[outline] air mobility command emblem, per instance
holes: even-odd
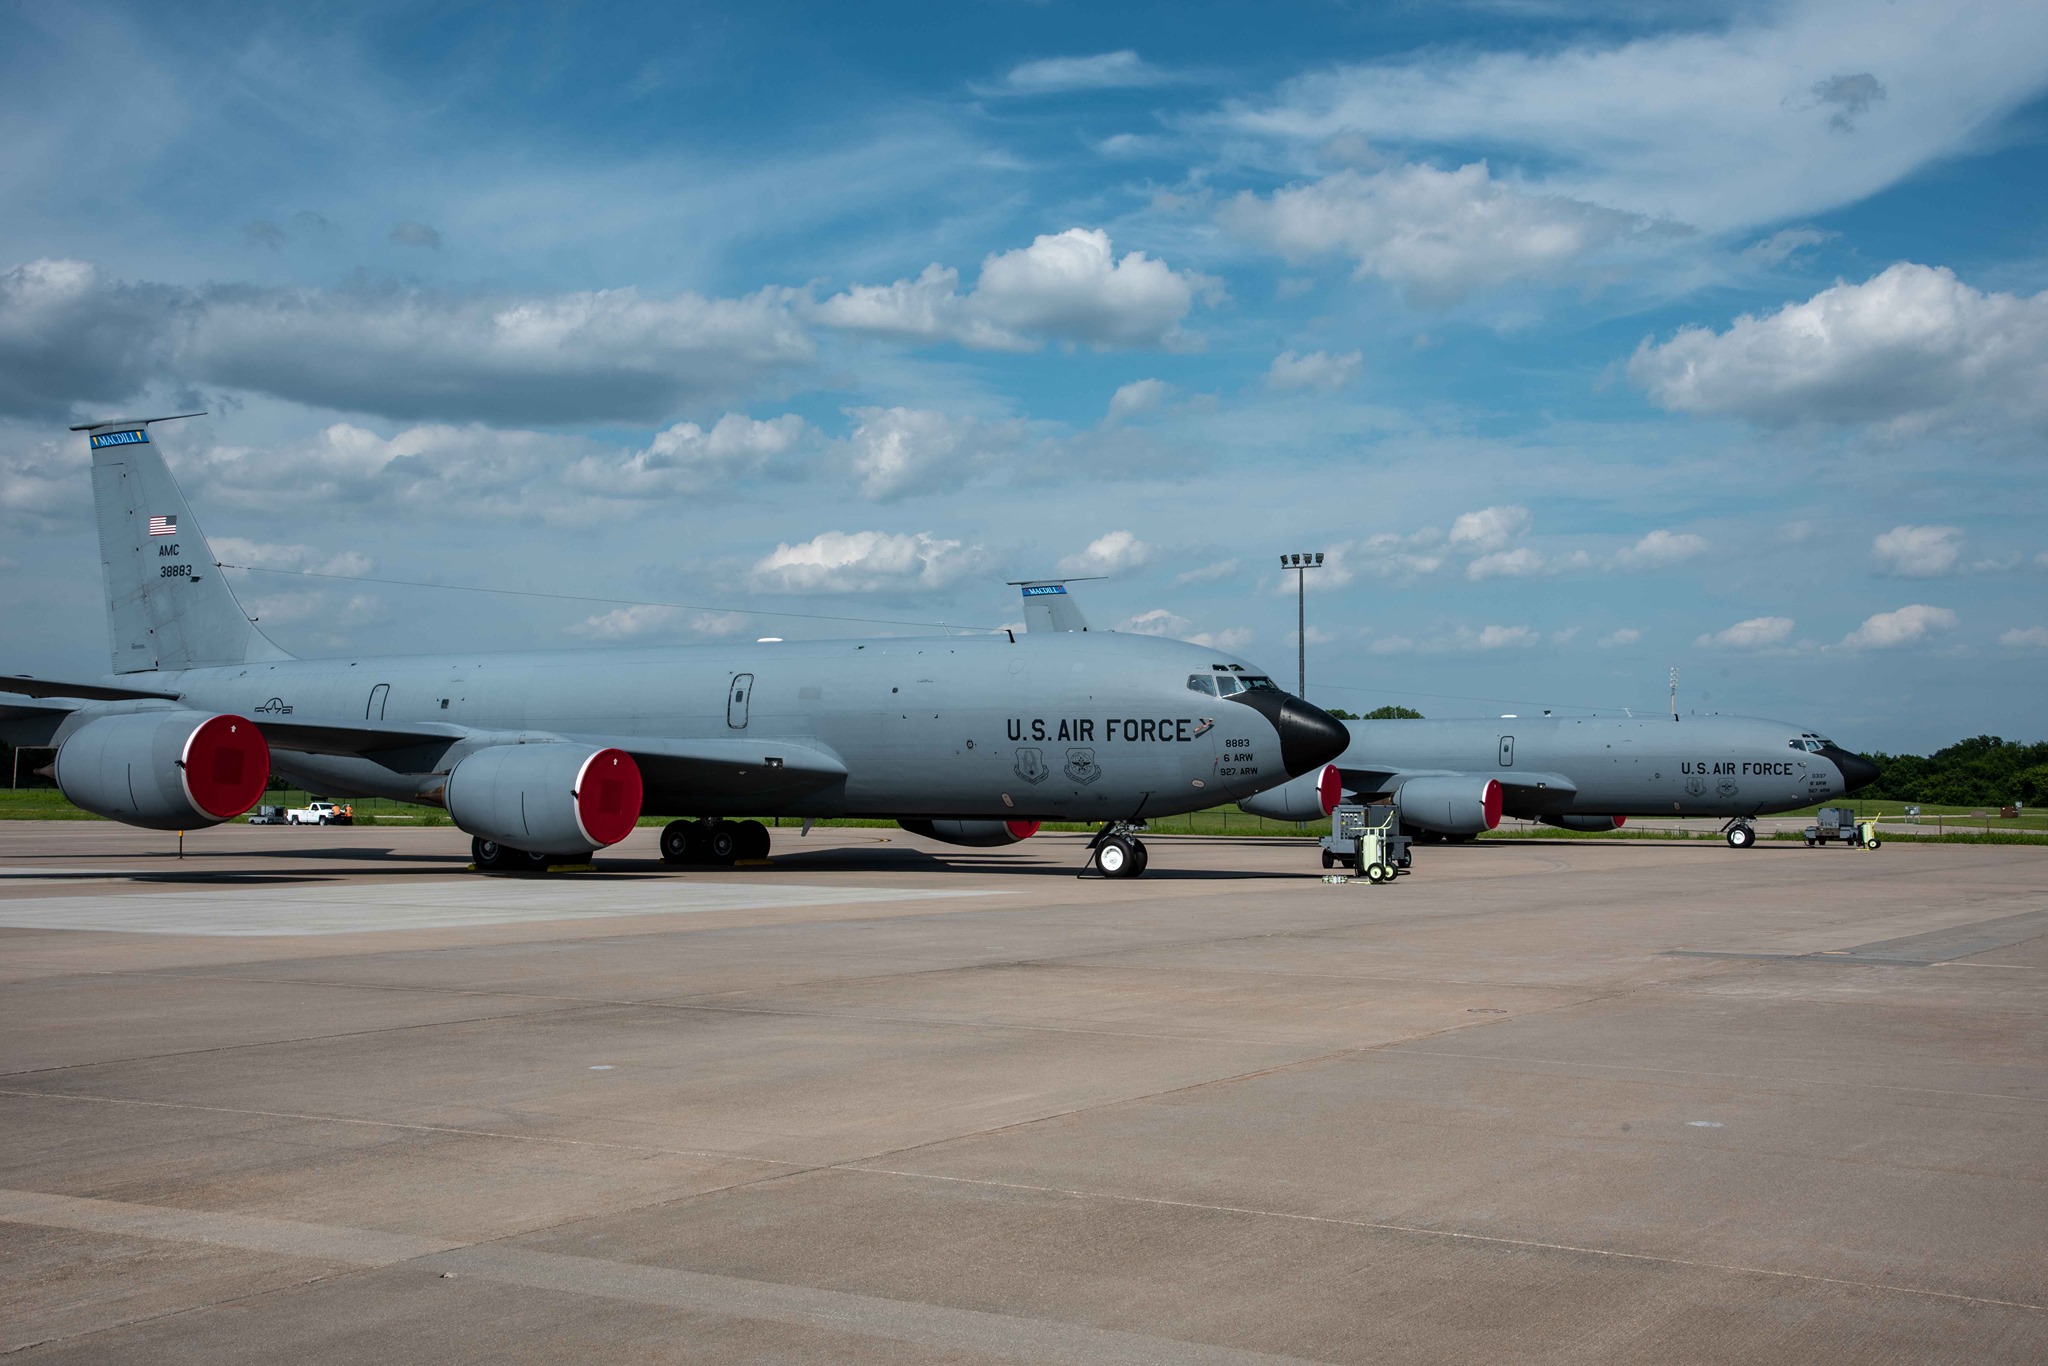
[[[1102,772],[1095,758],[1095,751],[1091,748],[1073,748],[1066,751],[1067,760],[1064,772],[1071,781],[1082,784],[1092,784],[1100,778]]]

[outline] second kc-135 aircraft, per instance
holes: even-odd
[[[1742,849],[1755,844],[1754,817],[1845,796],[1877,780],[1877,767],[1818,733],[1775,721],[1720,715],[1657,718],[1541,718],[1345,721],[1350,740],[1343,755],[1321,769],[1238,802],[1249,813],[1295,822],[1326,818],[1341,801],[1390,799],[1406,832],[1459,841],[1496,827],[1504,815],[1539,821],[1562,829],[1595,832],[1619,829],[1629,816],[1720,817],[1728,844]],[[1032,631],[1087,631],[1086,619],[1065,586],[1071,579],[1020,580]]]
[[[113,671],[97,683],[0,676],[0,738],[56,749],[53,776],[72,803],[146,829],[187,830],[225,822],[253,807],[273,772],[327,797],[379,796],[443,806],[466,834],[480,871],[541,867],[618,843],[643,813],[677,817],[660,836],[669,862],[728,862],[767,854],[770,834],[753,816],[878,816],[955,845],[996,846],[1030,837],[1044,820],[1101,822],[1088,858],[1104,875],[1139,876],[1149,860],[1135,833],[1143,821],[1246,797],[1334,760],[1349,738],[1336,718],[1282,691],[1248,663],[1204,646],[1129,634],[982,635],[572,651],[298,660],[270,641],[241,609],[148,430],[160,418],[85,423],[112,638]]]
[[[1504,814],[1575,831],[1606,831],[1620,828],[1629,816],[1721,817],[1728,844],[1741,849],[1755,844],[1754,817],[1810,805],[1855,791],[1878,777],[1876,766],[1815,732],[1780,722],[1733,716],[1692,716],[1682,718],[1501,718],[1346,721],[1352,739],[1344,754],[1323,769],[1239,802],[1246,811],[1296,822],[1324,817],[1341,801],[1391,799],[1409,833],[1461,841],[1496,827]]]

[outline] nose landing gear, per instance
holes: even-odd
[[[1730,820],[1723,828],[1724,836],[1730,847],[1739,849],[1751,847],[1755,844],[1757,837],[1754,829],[1747,819],[1738,817]]]
[[[1143,823],[1115,821],[1106,824],[1089,844],[1089,861],[1104,877],[1129,878],[1141,876],[1149,865],[1149,855],[1144,843],[1135,836],[1144,827]],[[1087,863],[1081,872],[1078,876],[1086,875]]]

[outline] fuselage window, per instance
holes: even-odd
[[[1191,690],[1212,696],[1216,696],[1216,686],[1212,675],[1198,675],[1191,675],[1187,682],[1187,687]]]

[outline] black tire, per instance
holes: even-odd
[[[1745,825],[1737,825],[1730,828],[1726,836],[1727,843],[1733,848],[1748,848],[1754,845],[1756,836],[1753,829]]]
[[[703,857],[712,864],[729,865],[739,857],[739,837],[737,825],[720,820],[702,840]]]
[[[1133,839],[1134,865],[1128,876],[1139,877],[1144,875],[1149,866],[1149,849],[1143,841]]]
[[[757,820],[746,820],[738,823],[732,827],[737,837],[738,858],[749,861],[767,859],[771,846],[771,837],[767,827]]]
[[[551,864],[565,860],[561,856],[544,852],[524,851],[522,857],[528,872],[545,872]]]
[[[1364,874],[1368,882],[1376,884],[1388,881],[1391,877],[1391,870],[1384,863],[1374,862],[1366,866]]]
[[[481,837],[472,837],[472,860],[478,871],[487,872],[498,872],[508,867],[517,853],[505,846]]]
[[[663,828],[659,842],[661,856],[665,863],[679,865],[695,861],[695,845],[694,832],[691,822],[675,821]]]
[[[1101,843],[1096,852],[1096,860],[1099,870],[1107,877],[1132,877],[1136,858],[1133,841],[1120,836],[1113,836]]]
[[[1322,866],[1326,871],[1335,867],[1336,863],[1336,857],[1328,850],[1322,851]]]

